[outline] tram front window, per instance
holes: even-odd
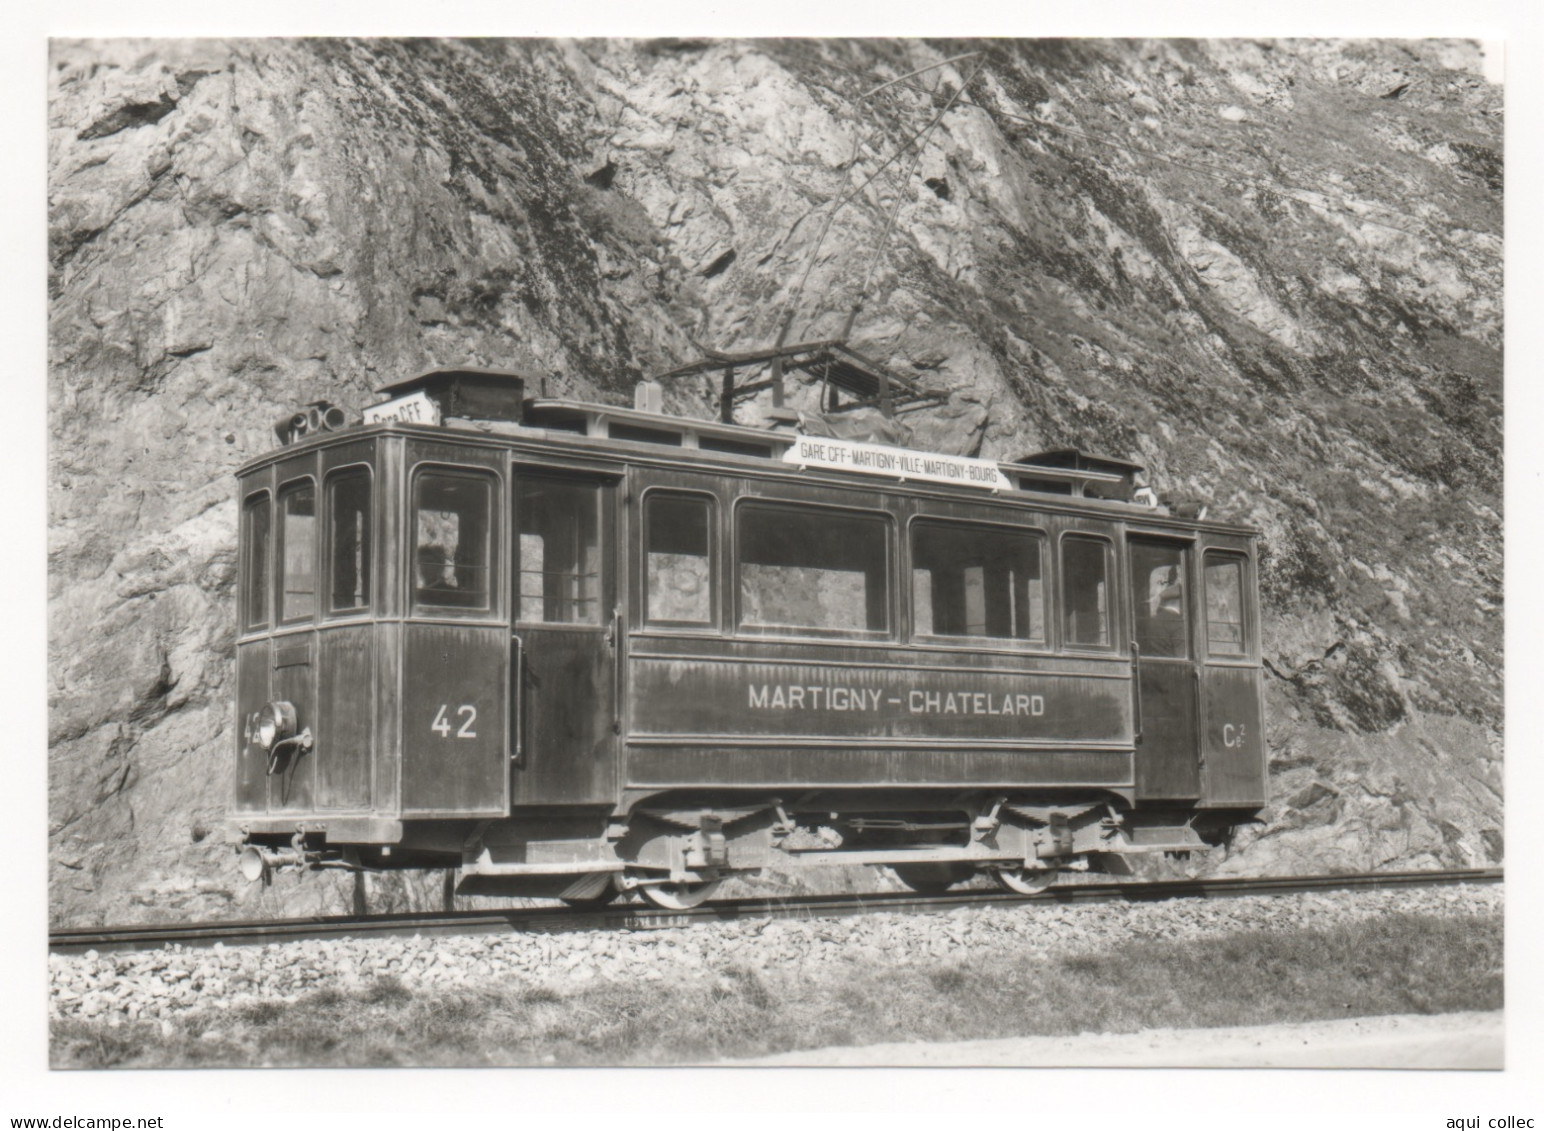
[[[280,621],[286,623],[310,619],[316,609],[315,541],[316,491],[313,483],[307,480],[285,487],[280,497],[280,540],[281,546]]]
[[[491,481],[481,476],[425,470],[417,476],[415,492],[415,600],[418,605],[465,609],[489,609]]]
[[[880,633],[889,630],[888,574],[888,520],[879,516],[842,511],[750,503],[739,508],[738,519],[739,622],[743,627]]]
[[[371,478],[367,469],[350,469],[333,475],[328,481],[328,504],[330,535],[329,611],[334,612],[367,610],[371,599]]]
[[[258,493],[249,497],[245,503],[243,541],[246,567],[244,573],[243,608],[243,626],[248,629],[260,628],[268,626],[271,597],[268,570],[271,513],[269,496],[265,493]]]

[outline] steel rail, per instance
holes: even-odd
[[[713,902],[685,911],[664,910],[638,904],[623,904],[594,909],[553,907],[298,918],[58,929],[48,933],[51,953],[156,949],[171,944],[192,947],[259,944],[348,937],[496,933],[556,933],[583,930],[654,930],[717,921],[838,917],[866,914],[909,914],[946,912],[962,908],[1108,902],[1143,902],[1190,898],[1208,899],[1343,890],[1367,890],[1503,882],[1501,868],[1340,874],[1299,877],[1227,877],[1189,880],[1091,883],[1056,886],[1032,895],[967,889],[934,895],[903,892],[747,898]]]

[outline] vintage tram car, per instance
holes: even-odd
[[[941,888],[983,871],[1013,890],[1035,890],[1069,868],[1124,872],[1130,853],[1206,851],[1265,804],[1255,530],[1156,505],[1134,464],[1061,451],[1004,462],[936,456],[886,445],[663,415],[656,396],[634,409],[535,397],[516,373],[438,369],[382,389],[391,399],[351,426],[321,404],[280,427],[287,444],[241,468],[234,835],[251,878],[287,866],[459,869],[459,892],[557,897],[584,904],[634,890],[661,907],[691,906],[735,872],[841,863],[885,864],[916,889]]]

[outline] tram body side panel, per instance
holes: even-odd
[[[382,516],[392,508],[384,476],[387,448],[373,439],[329,445],[319,450],[316,605],[313,644],[315,719],[314,723],[315,807],[321,813],[367,813],[372,807],[373,764],[379,739],[378,693],[380,632],[376,619],[382,606]]]
[[[398,817],[402,811],[403,725],[401,706],[405,684],[403,643],[406,625],[400,621],[386,621],[377,625],[378,643],[376,676],[379,689],[376,705],[376,737],[373,743],[371,797],[373,810],[377,815]]]
[[[1202,557],[1201,688],[1203,780],[1202,807],[1259,807],[1267,803],[1268,769],[1265,748],[1257,561],[1252,539],[1211,536],[1205,542]]]
[[[409,623],[405,628],[400,725],[402,729],[401,810],[404,816],[497,817],[508,812],[508,677],[508,628],[501,625],[454,625]]]
[[[621,465],[579,465],[569,462],[514,461],[511,470],[511,598],[516,667],[515,739],[520,749],[512,770],[511,797],[514,806],[613,805],[618,794],[622,628],[627,589],[621,574],[626,534],[618,493],[624,475]]]
[[[1206,676],[1205,703],[1206,725],[1203,732],[1203,807],[1255,807],[1264,805],[1267,799],[1266,761],[1264,752],[1259,669],[1243,666],[1227,668],[1209,667]]]
[[[318,633],[317,721],[316,725],[317,809],[325,811],[367,812],[371,803],[372,759],[375,746],[376,704],[377,630],[372,623],[330,626]]]
[[[710,788],[771,787],[841,788],[870,786],[1055,789],[1105,789],[1125,792],[1131,788],[1131,754],[1119,751],[953,749],[942,744],[918,750],[870,746],[804,744],[794,749],[785,744],[753,748],[725,743],[630,748],[630,788]]]
[[[1068,653],[1054,648],[1060,609],[1051,561],[1061,529],[1088,530],[1110,551],[1108,586],[1115,587],[1112,525],[1106,520],[1058,517],[983,501],[915,498],[882,490],[849,490],[674,474],[637,476],[641,525],[647,525],[650,490],[714,497],[713,544],[694,551],[714,558],[706,573],[716,589],[710,619],[686,631],[650,624],[644,608],[634,608],[626,665],[626,784],[630,787],[950,785],[1129,789],[1132,784],[1133,702],[1129,661],[1119,651],[1119,606],[1110,593],[1103,599],[1111,621],[1103,645]],[[735,628],[743,618],[738,513],[748,505],[782,508],[790,520],[805,514],[831,513],[884,522],[889,643],[849,643],[838,635]],[[961,635],[918,645],[908,643],[914,628],[911,520],[934,523],[933,529],[1005,532],[1036,540],[1044,627],[1040,641]],[[636,539],[632,551],[635,592],[650,600],[644,545]],[[765,598],[791,607],[798,599],[792,580]],[[856,574],[858,563],[832,566]]]
[[[1199,754],[1197,748],[1197,680],[1195,665],[1189,661],[1145,661],[1140,662],[1139,693],[1141,702],[1142,738],[1136,757],[1136,784],[1138,796],[1143,799],[1193,802],[1199,795],[1201,787]]]
[[[378,523],[375,608],[380,619],[375,626],[375,731],[371,757],[371,807],[377,815],[396,817],[401,813],[402,734],[401,701],[404,684],[403,659],[405,592],[407,570],[403,552],[406,524],[404,497],[406,439],[399,436],[385,436],[378,441],[376,518]]]
[[[1127,523],[1121,541],[1122,566],[1118,574],[1124,590],[1121,605],[1131,626],[1128,638],[1135,648],[1136,695],[1140,705],[1141,739],[1136,755],[1136,794],[1140,800],[1193,804],[1201,793],[1201,756],[1198,730],[1200,681],[1194,641],[1196,618],[1194,577],[1196,553],[1194,539]]]
[[[662,641],[635,638],[629,664],[628,784],[636,788],[675,785],[1004,785],[1120,788],[1132,785],[1132,714],[1128,664],[1011,658],[997,667],[929,666],[926,657],[902,650],[866,655],[819,646],[728,644],[719,656],[704,655],[704,641],[678,641],[675,657]]]
[[[406,438],[389,472],[395,498],[392,512],[394,548],[386,555],[396,573],[388,600],[401,611],[396,698],[397,811],[406,818],[506,816],[509,804],[510,633],[504,592],[507,582],[508,483],[503,452],[449,439]]]
[[[257,815],[267,813],[268,804],[267,754],[254,744],[247,742],[245,732],[248,718],[271,698],[270,677],[272,669],[271,642],[266,636],[237,644],[236,666],[237,714],[234,730],[234,740],[236,747],[236,787],[235,812],[244,815]]]
[[[314,736],[327,734],[317,710],[316,634],[313,629],[278,637],[273,640],[272,688],[275,699],[291,702],[301,720],[310,719]],[[312,751],[293,750],[277,758],[274,772],[268,778],[268,810],[272,813],[310,813],[317,809],[316,790],[318,755],[314,746]]]
[[[518,677],[521,685],[519,698],[521,754],[513,773],[513,804],[520,805],[611,803],[615,795],[616,736],[613,729],[615,689],[614,648],[599,631],[590,629],[519,626],[518,630],[524,654]]]

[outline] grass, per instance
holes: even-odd
[[[698,1062],[840,1045],[1283,1023],[1344,1017],[1500,1009],[1502,997],[1502,918],[1395,915],[1330,929],[1239,933],[1206,940],[1136,941],[1105,951],[1048,959],[965,954],[930,967],[857,966],[810,973],[794,968],[758,971],[745,966],[705,971],[689,981],[636,984],[587,983],[573,993],[518,983],[440,994],[414,991],[393,978],[377,979],[350,993],[327,987],[290,1006],[265,1002],[186,1016],[164,1033],[156,1023],[126,1023],[114,1029],[95,1021],[65,1020],[53,1024],[54,1067],[616,1065]]]

